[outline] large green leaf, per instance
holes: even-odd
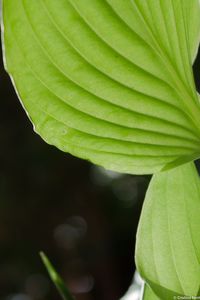
[[[200,28],[200,6],[198,0],[187,1],[183,0],[150,0],[146,1],[140,0],[57,0],[5,0],[3,4],[4,40],[6,67],[12,78],[18,93],[38,133],[48,142],[63,150],[113,170],[138,174],[151,173],[186,162],[200,156],[200,107],[195,89],[191,65],[197,51]]]
[[[142,277],[146,280],[157,295],[163,300],[171,300],[176,295],[197,296],[200,288],[200,191],[200,180],[194,164],[189,163],[169,171],[154,175],[149,187],[146,197],[138,229],[136,248],[136,259],[137,267]]]

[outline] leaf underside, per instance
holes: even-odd
[[[189,163],[179,167],[153,176],[153,178],[148,189],[138,228],[136,248],[136,261],[137,267],[141,275],[150,286],[155,293],[163,300],[170,300],[177,295],[194,296],[199,296],[200,280],[200,238],[199,234],[200,230],[200,180],[197,172],[194,163]]]
[[[198,0],[187,1],[183,0],[151,0],[147,1],[139,0],[57,0],[5,0],[3,4],[3,10],[5,65],[12,78],[18,94],[37,132],[49,143],[64,151],[116,171],[138,174],[153,173],[162,169],[184,163],[200,156],[200,132],[199,103],[195,89],[191,64],[196,56],[200,32],[200,9]]]

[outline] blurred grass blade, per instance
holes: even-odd
[[[42,252],[40,252],[40,255],[43,262],[50,276],[50,277],[55,285],[58,291],[64,300],[74,300],[74,298],[70,293],[66,287],[64,282],[60,276],[58,274],[49,260],[46,255]]]

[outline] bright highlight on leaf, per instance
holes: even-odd
[[[65,284],[60,276],[58,275],[53,266],[47,257],[43,252],[40,252],[40,255],[43,262],[50,276],[50,277],[58,290],[58,291],[64,300],[74,300],[74,299],[71,295],[67,288],[66,288]]]
[[[171,300],[175,296],[199,296],[200,284],[200,188],[200,180],[194,164],[190,163],[169,171],[154,175],[149,187],[142,212],[137,235],[136,256],[137,267],[140,274],[148,283],[156,294],[163,300]]]
[[[137,174],[151,173],[187,162],[200,156],[200,107],[195,88],[191,65],[197,51],[200,29],[200,9],[198,0],[187,1],[183,0],[146,0],[61,0],[57,1],[51,0],[3,0],[4,40],[6,67],[12,77],[19,95],[38,133],[48,142],[63,150],[113,170]]]

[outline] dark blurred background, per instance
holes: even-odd
[[[47,144],[34,132],[32,126],[18,100],[10,80],[4,70],[1,55],[0,74],[0,98],[1,102],[0,117],[0,267],[0,300],[56,300],[60,298],[50,280],[38,254],[40,250],[44,251],[54,264],[57,270],[63,277],[66,283],[78,300],[117,300],[124,294],[131,282],[134,271],[134,249],[136,229],[145,193],[151,176],[138,176],[124,175],[106,171],[87,162],[66,154]],[[194,66],[196,82],[200,84],[199,71],[200,58],[198,58]]]

